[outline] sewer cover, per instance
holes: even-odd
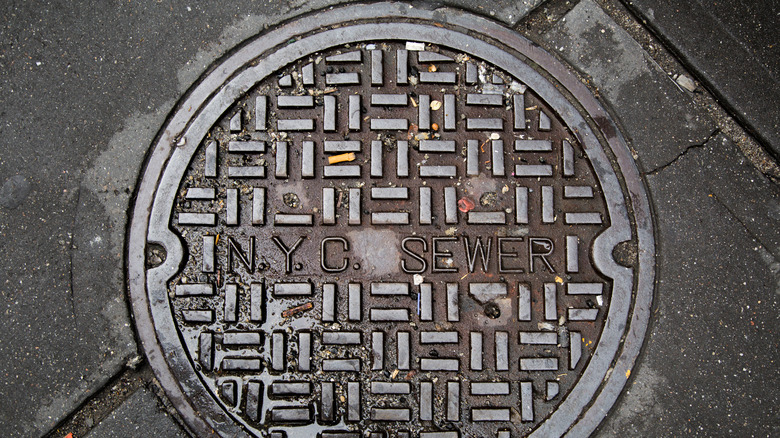
[[[490,21],[453,10],[426,11],[395,3],[337,9],[302,18],[249,41],[211,70],[183,99],[154,143],[140,184],[130,232],[128,278],[138,330],[153,369],[188,425],[198,435],[294,437],[411,437],[430,438],[589,435],[600,422],[626,383],[646,330],[652,292],[654,246],[647,198],[628,149],[604,110],[565,67],[527,40]]]

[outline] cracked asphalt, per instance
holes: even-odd
[[[128,209],[146,151],[178,99],[212,63],[247,38],[293,16],[339,3],[331,0],[212,3],[178,1],[102,3],[7,2],[0,7],[0,244],[4,256],[0,260],[0,423],[6,436],[187,436],[144,359],[134,332],[125,296],[124,253]],[[739,96],[767,94],[758,102],[780,89],[774,76],[757,88],[752,82],[721,84],[735,74],[694,58],[697,39],[684,32],[682,18],[667,14],[670,2],[658,2],[656,16],[645,1],[592,0],[500,1],[489,5],[471,0],[444,2],[501,21],[568,63],[618,121],[647,184],[655,216],[658,266],[653,315],[643,351],[625,391],[595,436],[780,436],[780,386],[778,333],[780,318],[780,178],[775,150],[777,108],[774,104],[762,115]],[[763,32],[751,37],[748,21],[730,35],[747,40],[741,48],[761,47],[756,53],[776,53],[763,42]],[[767,0],[747,8],[761,28],[777,8]],[[694,91],[680,87],[679,74],[693,79]],[[722,64],[729,64],[728,50],[710,52]]]

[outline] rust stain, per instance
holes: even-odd
[[[291,308],[282,312],[282,317],[287,318],[309,310],[313,308],[313,303],[309,302],[302,305]]]

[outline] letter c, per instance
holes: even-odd
[[[349,251],[349,242],[345,239],[341,237],[324,237],[321,242],[321,256],[320,261],[322,270],[326,272],[342,272],[346,270],[349,265],[349,258],[344,257],[342,266],[337,268],[329,267],[326,261],[326,247],[328,242],[340,242],[342,245],[343,251]]]

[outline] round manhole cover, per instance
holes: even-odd
[[[654,249],[647,197],[629,152],[606,113],[563,66],[525,39],[489,21],[450,10],[422,11],[394,3],[334,10],[303,18],[248,42],[212,70],[180,103],[153,147],[141,181],[131,225],[128,277],[139,333],[156,374],[191,429],[199,435],[294,437],[411,437],[430,438],[586,435],[594,430],[625,384],[645,331],[651,298]]]

